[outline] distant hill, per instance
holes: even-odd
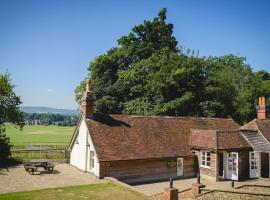
[[[21,106],[20,109],[23,112],[28,113],[32,114],[30,113],[50,113],[57,114],[70,115],[74,115],[79,114],[79,110],[65,109],[60,109],[47,107],[35,106]]]

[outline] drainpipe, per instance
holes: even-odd
[[[270,179],[270,152],[268,152],[268,156],[269,158],[268,162],[269,166],[268,165],[269,169],[269,181]]]
[[[218,152],[219,146],[219,137],[218,139],[219,135],[219,133],[220,132],[216,131],[216,136],[215,141],[216,145],[215,158],[216,163],[215,164],[215,170],[216,174],[215,172],[216,177],[216,181],[219,181],[219,166],[220,168],[219,163],[220,163],[218,153],[219,155],[219,150]]]

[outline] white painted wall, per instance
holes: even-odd
[[[78,130],[79,132],[72,147],[70,155],[70,164],[86,172],[90,172],[94,174],[95,174],[95,176],[99,177],[99,163],[95,149],[90,135],[86,124],[84,120],[82,120]],[[94,151],[94,168],[90,169],[90,151]]]
[[[70,159],[70,164],[75,166],[80,169],[86,171],[85,167],[86,165],[85,161],[86,149],[86,140],[87,128],[85,123],[84,120],[82,120],[78,130],[79,132],[71,150]]]
[[[96,151],[91,138],[91,136],[89,133],[88,138],[88,144],[89,144],[91,145],[87,147],[87,160],[88,158],[87,167],[87,171],[92,173],[96,176],[99,177],[99,168],[100,170],[99,162],[96,152]],[[93,151],[94,153],[94,168],[91,168],[90,165],[90,151]]]

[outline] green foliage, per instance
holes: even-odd
[[[184,54],[182,46],[177,47],[178,43],[173,35],[173,25],[166,22],[166,9],[162,9],[156,18],[151,21],[146,21],[142,24],[135,26],[129,34],[121,37],[118,41],[118,46],[109,50],[106,54],[98,56],[90,63],[89,70],[89,77],[92,81],[95,98],[95,111],[112,114],[126,113],[140,115],[161,115],[184,116],[223,117],[233,117],[237,122],[242,123],[246,122],[255,117],[256,113],[256,104],[258,96],[263,95],[270,98],[270,75],[264,71],[254,73],[251,68],[246,62],[245,58],[232,55],[227,55],[219,57],[214,57],[202,58],[189,49]],[[76,99],[79,103],[84,90],[84,81],[76,88]]]
[[[10,150],[11,146],[9,142],[9,138],[6,136],[5,131],[4,122],[10,122],[16,124],[21,128],[23,125],[23,116],[18,107],[18,106],[21,102],[20,103],[20,98],[15,94],[13,85],[11,85],[11,81],[9,75],[7,74],[0,74],[0,162],[2,162],[7,159],[10,155]]]
[[[9,140],[9,136],[8,138],[5,133],[5,128],[1,126],[0,127],[0,162],[6,159],[10,156],[10,148],[12,147]]]
[[[65,115],[61,114],[45,113],[30,113],[32,114],[26,113],[22,113],[24,114],[24,118],[28,125],[49,125],[68,126],[74,126],[77,124],[79,117],[76,115]]]

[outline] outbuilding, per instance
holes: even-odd
[[[109,176],[131,184],[135,183],[169,179],[170,178],[182,178],[195,177],[199,172],[201,176],[213,179],[217,181],[225,179],[236,180],[241,180],[251,178],[269,178],[270,164],[269,165],[270,149],[270,120],[266,118],[268,112],[264,97],[260,97],[259,102],[257,119],[253,120],[242,127],[230,118],[171,117],[161,116],[109,115],[94,113],[94,99],[89,82],[82,100],[82,105],[80,118],[69,145],[70,155],[70,164],[81,170],[94,174],[98,178]]]

